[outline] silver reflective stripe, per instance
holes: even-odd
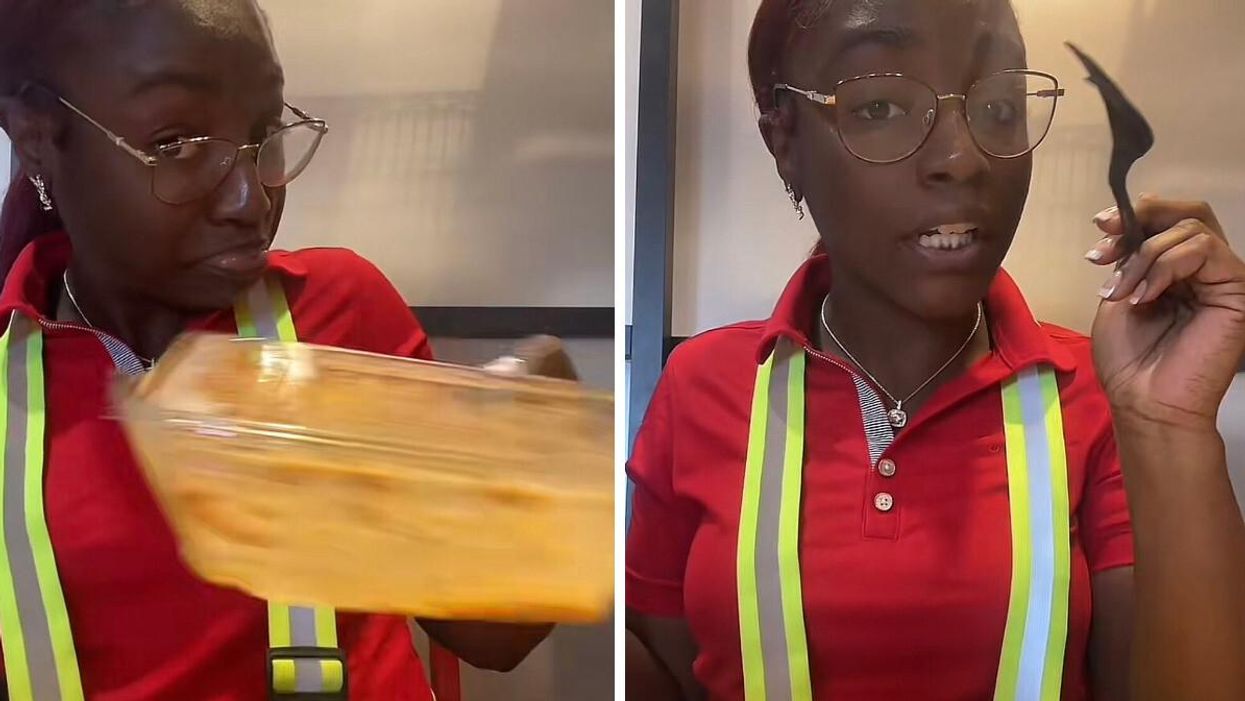
[[[296,678],[296,691],[302,693],[323,693],[323,677],[320,659],[294,659]]]
[[[278,326],[265,280],[261,278],[259,282],[253,285],[246,294],[253,322],[260,338],[272,340],[279,340]]]
[[[292,647],[323,647],[317,642],[314,607],[289,606],[291,641]],[[319,660],[295,660],[296,682],[299,691],[322,691],[323,675]]]
[[[9,555],[18,611],[24,638],[32,691],[35,699],[53,701],[62,700],[51,636],[51,630],[38,578],[25,501],[25,486],[28,470],[42,471],[43,465],[30,466],[26,461],[28,397],[27,363],[28,337],[33,330],[31,323],[24,317],[16,313],[11,316],[6,375],[8,405],[4,457],[4,536]]]
[[[779,532],[785,447],[788,424],[788,383],[792,354],[781,342],[776,350],[768,391],[768,413],[766,425],[765,448],[761,479],[756,542],[756,584],[767,701],[780,701],[792,698],[788,666],[789,655],[784,627],[779,555]]]
[[[1018,373],[1017,382],[1022,407],[1025,432],[1025,450],[1028,462],[1029,512],[1031,527],[1032,567],[1016,694],[1017,701],[1038,701],[1041,697],[1048,642],[1052,624],[1052,605],[1055,589],[1056,554],[1053,536],[1055,531],[1051,477],[1052,465],[1041,382],[1037,368],[1032,368]]]

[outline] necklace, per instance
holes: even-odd
[[[908,417],[903,408],[903,403],[908,402],[944,372],[966,349],[979,330],[984,314],[982,304],[977,304],[977,316],[972,330],[961,346],[938,370],[902,400],[896,399],[852,354],[838,338],[830,327],[826,315],[829,296],[828,294],[821,305],[821,321],[824,328],[834,342],[847,357],[895,406],[887,412],[888,422],[895,428],[902,428],[907,425]]]
[[[75,311],[87,326],[96,333],[107,334],[90,321],[76,299],[69,281],[68,272],[68,268],[63,275],[63,287],[70,302]],[[154,360],[139,355],[131,349],[130,352],[142,363],[149,368],[154,366]]]

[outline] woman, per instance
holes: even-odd
[[[1061,90],[1051,76],[1029,72],[1015,12],[1006,0],[934,3],[917,0],[762,0],[748,54],[763,136],[798,211],[806,207],[820,233],[819,251],[794,275],[770,319],[712,330],[678,347],[654,396],[628,467],[636,486],[627,555],[628,630],[649,656],[649,689],[664,684],[669,698],[755,699],[1245,699],[1245,530],[1229,482],[1215,414],[1245,350],[1245,272],[1209,206],[1144,197],[1136,208],[1150,238],[1135,256],[1124,257],[1119,216],[1111,209],[1094,219],[1107,236],[1086,256],[1102,267],[1125,261],[1104,286],[1092,340],[1034,320],[1015,284],[1000,268],[1027,200],[1033,149],[1044,136]]]
[[[427,338],[395,290],[375,267],[349,251],[324,249],[268,254],[280,219],[287,184],[305,168],[327,127],[283,100],[283,76],[264,17],[252,0],[197,2],[0,0],[0,122],[18,151],[23,171],[6,198],[0,247],[6,378],[5,543],[0,559],[0,629],[9,697],[14,701],[86,698],[108,701],[151,699],[263,699],[272,691],[320,692],[315,698],[431,699],[405,619],[288,607],[203,583],[187,570],[106,402],[109,381],[116,371],[142,372],[187,328],[234,333],[279,326],[294,329],[300,340],[415,358],[430,358]],[[474,665],[499,670],[512,668],[548,633],[549,627],[421,620],[428,635]],[[539,344],[527,353],[537,368],[559,353]],[[235,321],[235,300],[248,295],[252,306]],[[301,693],[281,693],[280,698],[313,698]],[[46,395],[28,391],[41,382]]]

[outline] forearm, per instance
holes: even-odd
[[[1136,603],[1132,661],[1133,697],[1138,700],[1159,699],[1239,700],[1245,697],[1245,528],[1227,473],[1225,450],[1221,437],[1209,427],[1204,430],[1175,429],[1117,419],[1116,431],[1135,534],[1135,585]]]
[[[429,637],[467,663],[478,668],[492,671],[507,672],[518,666],[536,646],[548,636],[554,627],[550,624],[517,624],[419,619],[418,623]]]

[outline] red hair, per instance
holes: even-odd
[[[748,43],[748,66],[755,100],[762,113],[767,114],[775,108],[773,90],[775,83],[780,82],[780,72],[787,50],[796,31],[809,28],[829,9],[835,0],[762,0],[753,21]]]
[[[73,13],[94,5],[82,0],[0,0],[0,86],[0,96],[17,97],[26,85],[45,78],[56,46],[63,46],[69,19]],[[10,184],[0,211],[0,286],[20,252],[38,236],[63,228],[55,213],[43,211],[35,186],[31,184],[25,171],[19,170]]]
[[[19,171],[8,189],[0,214],[0,286],[21,252],[38,236],[62,229],[61,222],[54,212],[44,211],[35,188],[24,174]]]

